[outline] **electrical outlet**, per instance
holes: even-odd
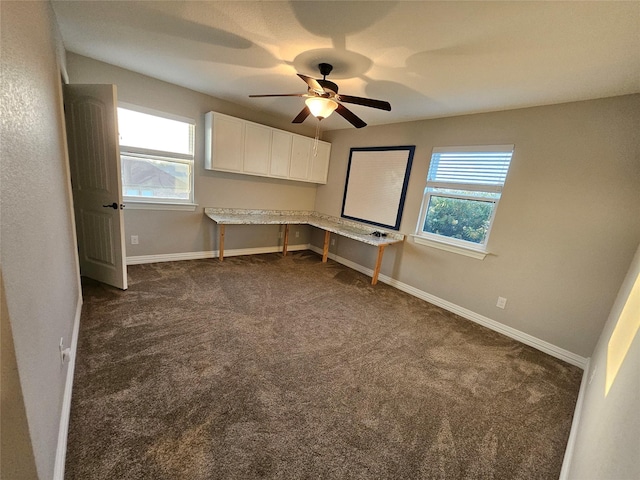
[[[334,246],[335,246],[335,238],[332,238],[331,241],[331,245]]]
[[[64,340],[62,336],[60,339],[59,345],[60,359],[62,365],[64,365],[65,361],[69,359],[71,354],[71,350],[69,347],[65,348],[64,345]]]
[[[281,239],[283,238],[283,232],[279,232],[278,238]]]
[[[295,237],[298,238],[299,238],[299,231],[296,231],[295,233]]]
[[[498,297],[498,299],[496,305],[499,308],[503,309],[506,307],[507,299],[503,297]]]
[[[131,235],[131,243],[132,245],[136,245],[139,244],[139,240],[138,235]]]

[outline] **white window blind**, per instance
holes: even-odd
[[[483,191],[500,192],[505,182],[514,148],[514,145],[499,145],[497,146],[469,147],[441,147],[433,149],[427,181],[427,186],[435,188],[449,188]]]
[[[168,202],[189,204],[193,202],[193,182],[195,121],[179,118],[169,118],[163,114],[158,115],[119,107],[118,114],[123,192],[125,198],[132,201],[147,203]]]

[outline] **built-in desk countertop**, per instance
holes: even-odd
[[[270,224],[285,225],[283,245],[283,255],[287,255],[289,224],[306,224],[325,230],[325,235],[322,261],[326,263],[329,249],[330,234],[333,233],[378,247],[378,254],[372,280],[372,285],[376,285],[380,269],[384,250],[386,246],[404,241],[404,235],[399,233],[385,230],[356,222],[311,211],[267,210],[255,210],[220,208],[205,208],[203,213],[219,225],[219,260],[224,260],[224,245],[225,225],[258,224]]]

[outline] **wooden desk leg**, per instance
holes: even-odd
[[[226,225],[223,224],[219,225],[219,260],[223,262],[224,256],[224,244],[225,230],[225,226]]]
[[[383,255],[386,245],[379,245],[378,249],[378,253],[375,267],[372,278],[372,285],[376,285],[377,284],[378,278],[380,271]]]
[[[289,229],[289,224],[286,224],[285,227],[283,243],[283,256],[286,256],[287,254],[288,243]]]
[[[323,253],[322,262],[325,263],[327,262],[328,253],[329,249],[330,237],[330,231],[326,230],[328,231],[325,231],[325,236],[324,240]]]

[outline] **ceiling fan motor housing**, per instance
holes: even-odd
[[[335,96],[338,92],[338,85],[333,82],[326,80],[318,79],[317,82],[322,86],[326,93],[333,93]],[[326,91],[328,90],[329,92]]]

